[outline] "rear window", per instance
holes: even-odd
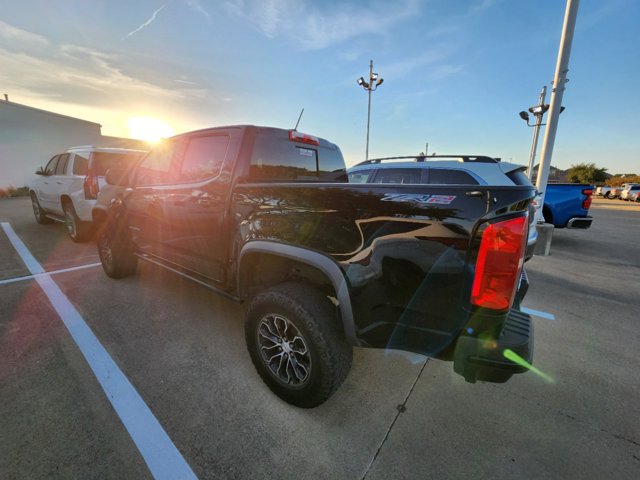
[[[137,160],[141,157],[142,153],[126,153],[104,152],[92,152],[92,168],[95,174],[99,176],[105,176],[107,171],[112,168],[117,168],[122,169],[133,166]]]
[[[515,185],[531,185],[531,182],[529,178],[526,174],[524,170],[520,169],[521,170],[516,170],[506,173],[507,177],[513,181]]]
[[[249,176],[254,179],[277,180],[289,181],[294,180],[308,181],[341,182],[347,182],[344,160],[339,150],[334,145],[309,145],[289,140],[287,132],[274,135],[270,131],[269,134],[258,134],[255,141],[253,153],[250,164]]]

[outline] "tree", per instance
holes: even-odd
[[[593,163],[581,163],[576,165],[572,165],[567,174],[568,181],[572,183],[580,183],[591,184],[604,182],[607,179],[606,168],[599,168]]]
[[[620,186],[624,183],[640,183],[640,175],[628,174],[617,174],[612,177],[606,181],[606,185],[614,187]]]

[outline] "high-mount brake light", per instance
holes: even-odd
[[[510,308],[514,299],[523,264],[527,232],[528,215],[518,217],[490,224],[486,228],[483,234],[476,263],[475,274],[471,295],[471,301],[474,306],[497,310],[506,310]]]
[[[306,134],[298,132],[295,130],[289,130],[289,139],[292,141],[318,146],[320,145],[319,138]]]
[[[584,195],[586,195],[586,199],[582,202],[582,208],[586,210],[590,208],[592,202],[592,198],[593,190],[591,189],[583,189],[581,193]]]

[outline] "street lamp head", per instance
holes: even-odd
[[[550,105],[546,104],[542,104],[544,105],[539,105],[529,108],[529,112],[537,116],[541,116],[548,111]]]
[[[376,83],[376,87],[381,85],[383,83],[384,79],[383,78],[379,78],[381,79],[378,79]]]
[[[519,114],[520,118],[526,121],[527,123],[529,120],[529,114],[525,111],[520,111]]]
[[[378,79],[378,74],[376,73],[371,73],[371,80],[374,81]]]
[[[361,77],[357,79],[357,81],[358,85],[363,86],[365,82],[363,77]]]

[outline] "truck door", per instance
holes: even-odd
[[[164,198],[177,179],[175,162],[181,139],[169,139],[164,141],[150,152],[135,169],[132,188],[128,190],[125,196],[126,212],[132,237],[139,250],[143,253],[165,258],[167,254],[164,250],[165,243],[162,238],[170,234],[172,226],[164,210]]]
[[[227,198],[229,190],[230,175],[224,168],[225,160],[233,156],[230,152],[233,136],[231,131],[219,130],[186,137],[181,152],[177,174],[178,180],[177,184],[165,190],[161,196],[166,223],[171,228],[166,230],[163,239],[163,249],[167,259],[185,268],[219,282],[223,281],[224,267],[228,253],[226,240],[229,235],[225,228]]]
[[[53,156],[44,168],[44,175],[40,175],[34,185],[34,189],[39,202],[42,208],[50,211],[53,205],[52,200],[55,183],[53,179],[60,155]]]

